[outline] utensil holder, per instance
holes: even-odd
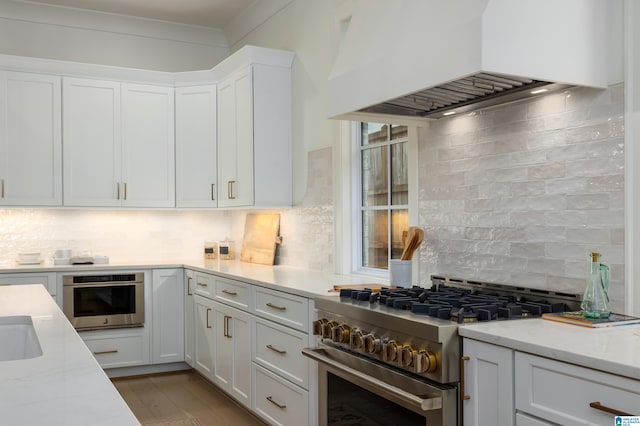
[[[412,261],[408,260],[392,259],[389,264],[390,278],[390,285],[398,287],[411,287],[412,283]]]

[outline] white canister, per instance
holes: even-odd
[[[390,278],[390,285],[397,287],[411,287],[412,283],[412,261],[410,260],[391,259],[389,264]]]

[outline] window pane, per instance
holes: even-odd
[[[364,267],[387,269],[388,265],[388,216],[386,210],[382,211],[377,210],[375,211],[362,211],[363,250],[362,255]]]
[[[407,126],[393,125],[391,125],[391,135],[390,139],[393,140],[397,139],[406,138],[408,137],[408,130]]]
[[[400,210],[392,210],[391,215],[391,259],[399,259],[404,249],[404,240],[409,227],[408,224],[408,210],[404,209]]]
[[[391,147],[391,177],[392,175],[391,202],[392,205],[408,205],[408,169],[407,146],[407,142],[392,144]]]
[[[376,123],[361,123],[362,142],[361,143],[363,146],[375,143],[387,141],[388,139],[388,125],[384,124]]]
[[[388,204],[388,191],[387,166],[388,146],[383,146],[379,147],[362,150],[362,206],[379,206]]]

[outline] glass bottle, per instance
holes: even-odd
[[[591,252],[591,264],[590,275],[588,279],[581,306],[585,318],[593,319],[608,318],[610,314],[610,303],[608,295],[609,285],[609,266],[600,263],[601,254],[597,252]]]

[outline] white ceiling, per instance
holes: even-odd
[[[126,15],[165,21],[219,28],[223,28],[234,18],[250,6],[261,0],[32,0],[31,3],[38,3]]]

